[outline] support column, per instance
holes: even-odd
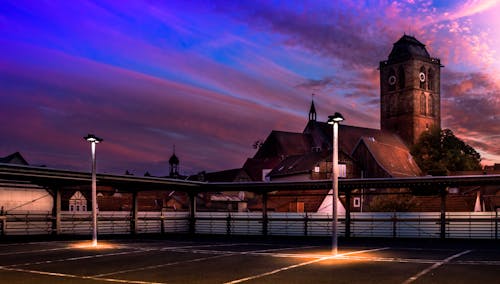
[[[4,214],[4,208],[3,205],[0,209],[0,227],[1,233],[0,231],[0,236],[4,236],[5,235],[6,227],[7,218],[6,217]]]
[[[190,193],[188,194],[189,198],[189,234],[193,235],[195,234],[196,222],[196,194],[192,193]]]
[[[55,235],[59,235],[61,231],[61,190],[58,188],[54,188],[52,194],[53,199],[52,218],[52,234]]]
[[[138,233],[138,194],[136,191],[132,193],[132,208],[131,212],[130,229],[130,233],[134,235]]]
[[[345,238],[350,238],[351,232],[351,190],[349,189],[347,189],[345,193],[346,198],[346,202],[345,203],[346,205],[345,210]]]
[[[262,195],[262,234],[265,236],[269,235],[268,234],[268,217],[267,206],[268,196],[267,192],[264,192]]]
[[[440,213],[440,237],[441,239],[445,239],[446,237],[446,189],[444,188],[440,188],[439,191],[441,200]]]

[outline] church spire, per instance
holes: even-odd
[[[309,114],[309,121],[316,121],[317,116],[315,107],[314,102],[314,94],[312,94],[312,98]]]
[[[170,168],[170,173],[169,177],[175,177],[179,176],[178,170],[179,164],[179,160],[177,156],[175,154],[175,145],[173,145],[173,153],[169,160]]]

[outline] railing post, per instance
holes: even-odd
[[[232,213],[228,212],[228,215],[226,219],[226,235],[230,235],[231,233],[231,214]]]
[[[189,200],[189,234],[193,235],[195,234],[196,218],[195,213],[196,215],[196,196],[194,193],[190,193],[188,194]]]
[[[134,191],[132,194],[132,208],[130,224],[130,233],[134,235],[138,233],[138,195],[137,191]]]
[[[268,196],[267,192],[264,192],[262,195],[262,234],[265,236],[269,235],[268,234],[268,217],[267,206]]]
[[[55,188],[54,187],[52,196],[53,198],[52,219],[52,234],[55,235],[59,235],[61,230],[61,191],[59,188]]]
[[[440,237],[441,239],[445,239],[446,237],[446,189],[444,188],[440,188],[439,192],[440,192],[441,203],[440,210]]]
[[[165,220],[165,216],[163,214],[163,207],[160,212],[161,213],[160,216],[160,231],[163,236],[165,233],[165,223],[164,225]]]
[[[346,200],[345,205],[346,203],[345,212],[345,238],[350,238],[351,232],[350,228],[351,226],[351,191],[348,189],[345,194],[346,198]]]
[[[393,230],[392,235],[392,237],[395,238],[397,237],[397,217],[396,212],[393,212],[392,221],[392,232]]]
[[[309,220],[308,213],[307,211],[304,219],[304,235],[307,236],[308,236],[308,222]]]
[[[498,239],[498,219],[499,221],[498,212],[499,208],[497,206],[495,209],[495,239]]]

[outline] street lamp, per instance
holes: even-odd
[[[328,123],[333,125],[333,148],[332,171],[332,186],[333,190],[332,201],[332,253],[334,256],[337,255],[338,249],[337,230],[338,214],[337,216],[338,207],[337,209],[338,199],[338,177],[339,173],[338,166],[338,124],[344,120],[343,116],[336,111],[334,115],[329,116]]]
[[[95,149],[95,145],[103,141],[103,139],[99,138],[92,134],[88,134],[84,139],[91,143],[91,147],[92,169],[92,213],[93,231],[92,246],[97,246],[97,204],[96,183],[96,166]]]

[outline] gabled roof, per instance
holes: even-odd
[[[0,157],[0,163],[16,164],[23,165],[28,165],[28,163],[19,152],[16,152],[14,153],[4,157]]]
[[[376,137],[361,137],[359,142],[353,151],[353,155],[361,144],[365,145],[372,156],[379,166],[392,177],[404,177],[419,176],[421,175],[421,171],[411,155],[409,150],[402,140],[397,135],[385,132],[380,132],[382,133]]]
[[[299,155],[290,156],[286,158],[277,165],[269,174],[269,176],[273,177],[290,175],[304,173],[309,173],[318,163],[327,158],[331,155],[331,151],[323,151],[321,152],[310,152],[305,154]]]
[[[311,136],[307,134],[290,132],[278,131],[273,130],[264,142],[257,152],[254,157],[256,159],[271,157],[283,157],[291,155],[295,155],[304,153],[310,151],[312,143]]]
[[[339,151],[342,151],[349,155],[351,155],[355,147],[359,140],[361,136],[372,137],[378,138],[385,135],[385,132],[378,129],[360,127],[342,124],[339,124]],[[306,127],[303,133],[310,133],[314,136],[313,132],[320,131],[320,135],[322,136],[322,140],[326,140],[323,142],[327,142],[330,149],[332,148],[333,132],[332,126],[325,122],[310,121]]]

